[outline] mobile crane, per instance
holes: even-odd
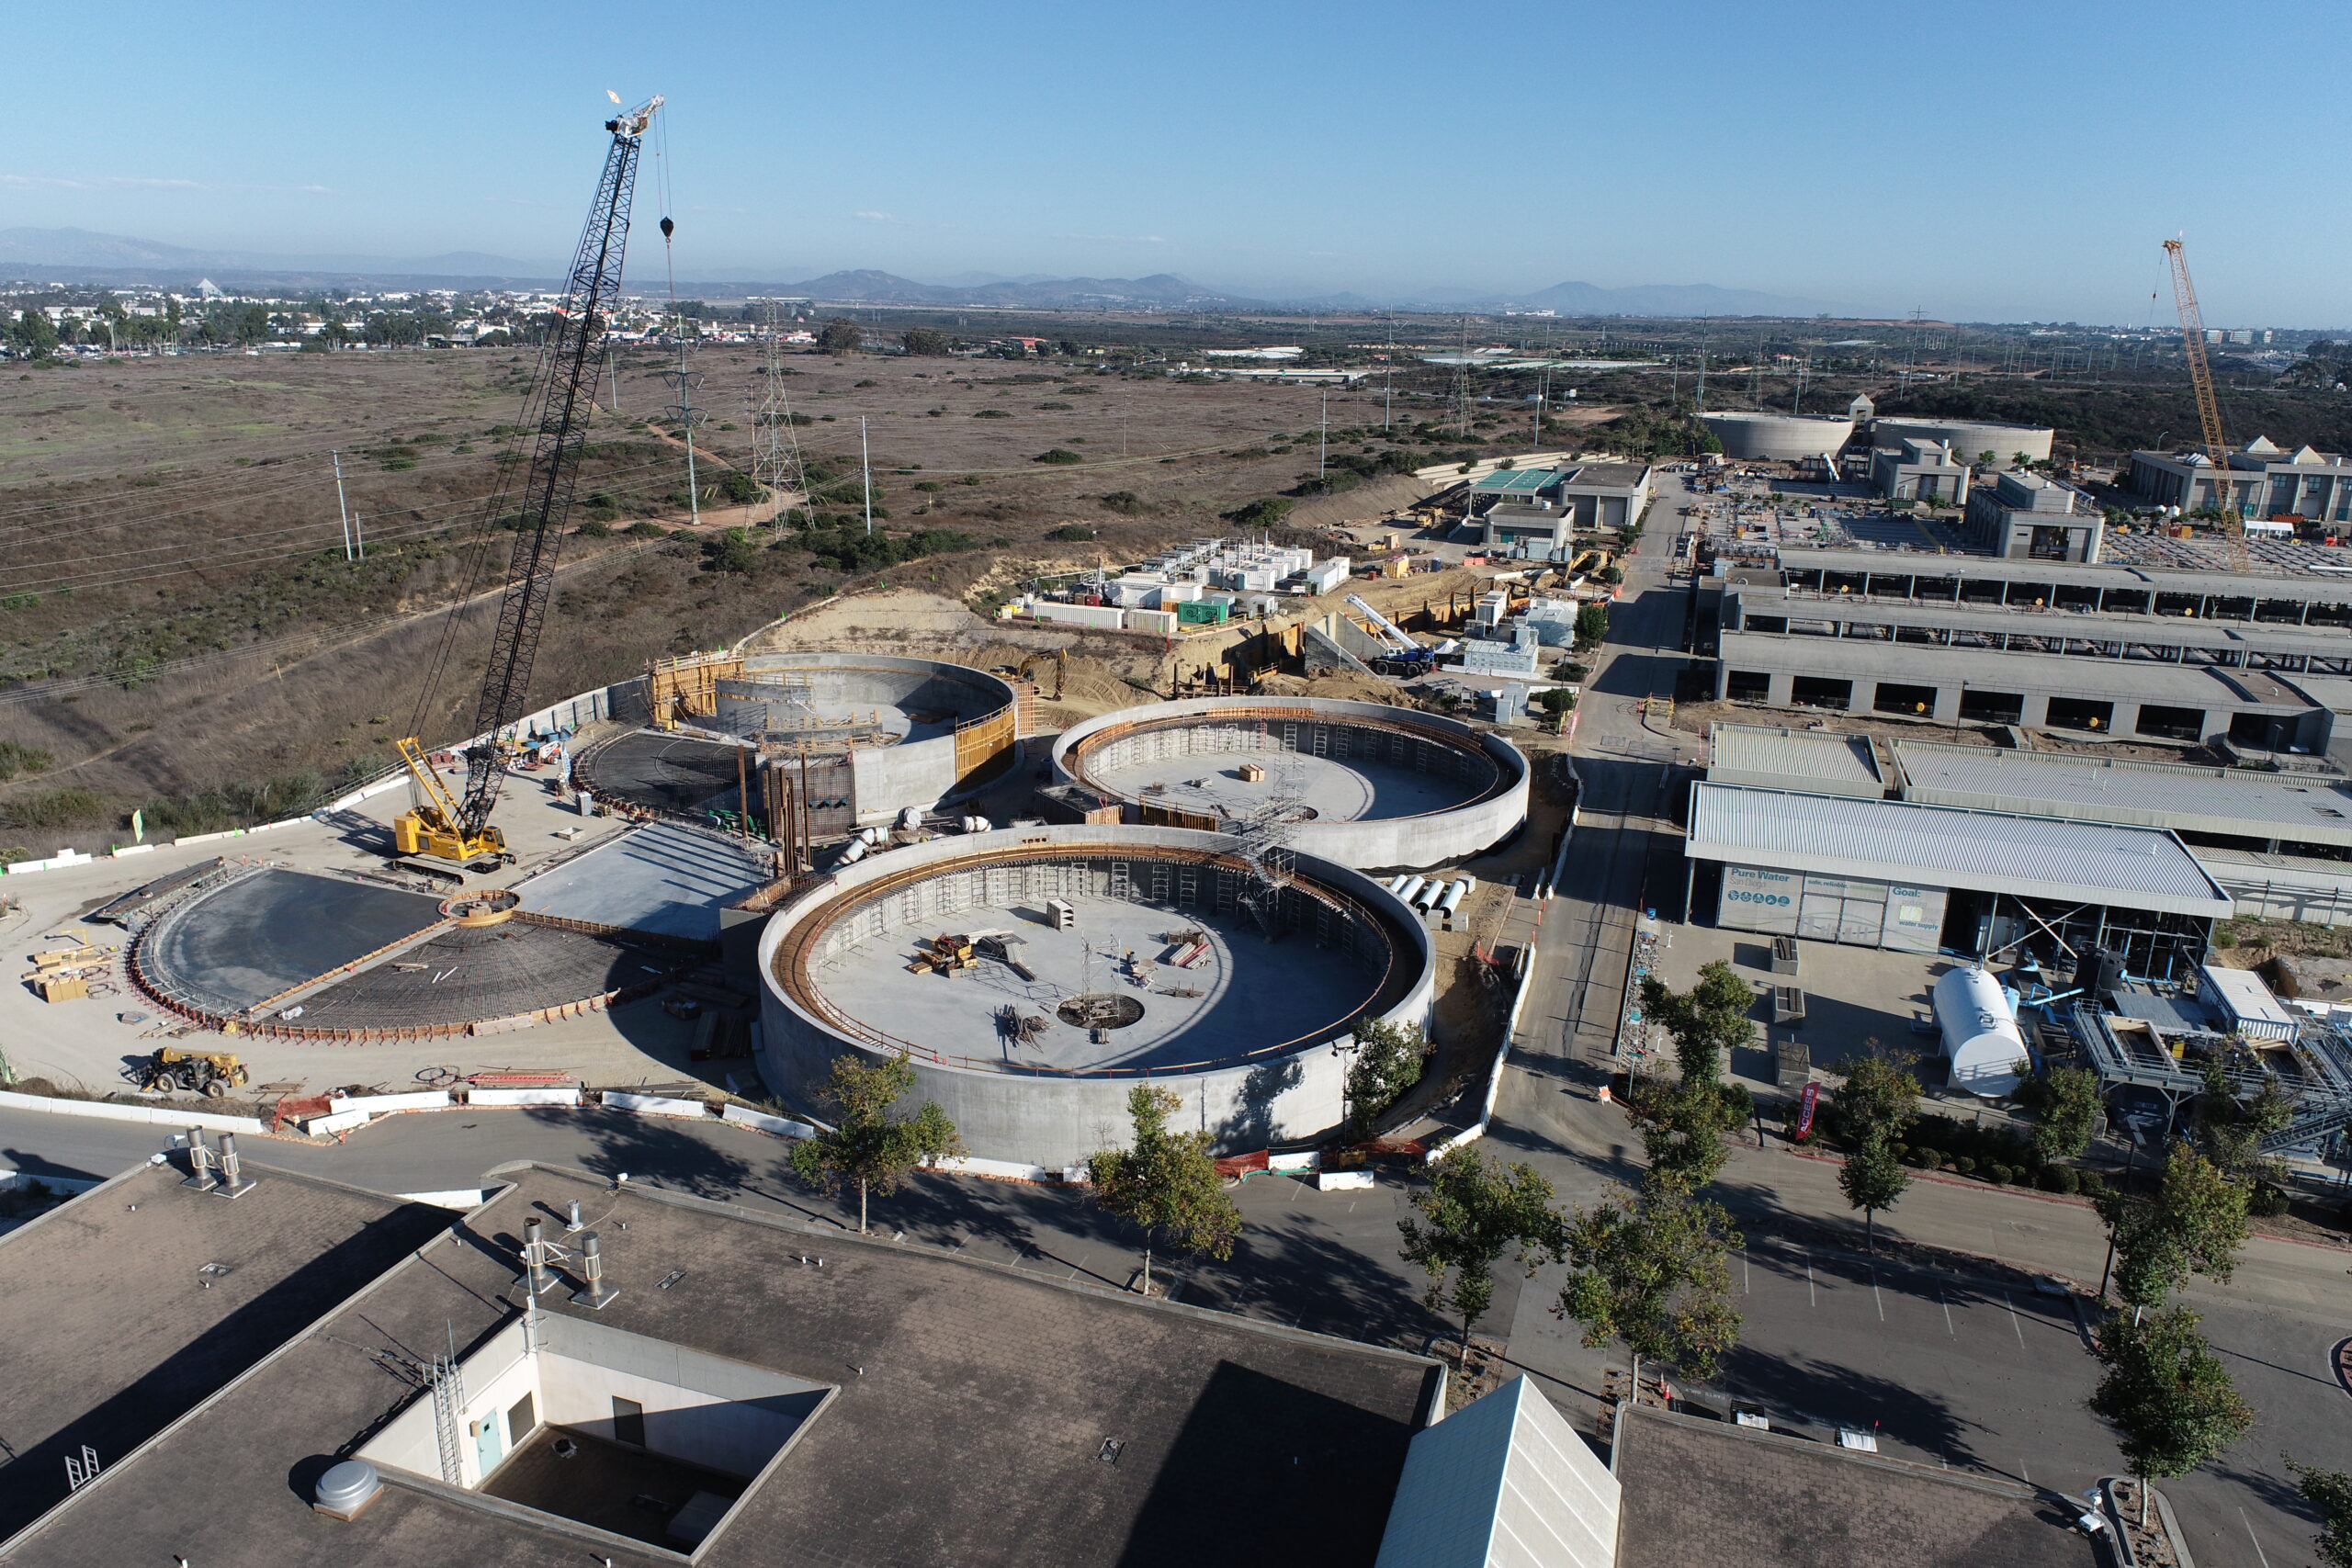
[[[600,182],[568,276],[567,288],[526,408],[539,411],[491,652],[476,710],[476,738],[467,750],[468,771],[461,798],[439,779],[416,733],[397,742],[418,791],[418,803],[394,821],[395,851],[444,876],[463,869],[492,869],[512,861],[502,831],[490,822],[506,772],[501,737],[522,716],[582,450],[622,276],[634,188],[645,134],[663,98],[659,96],[603,123],[610,138]],[[411,729],[421,730],[459,619],[454,607],[433,666],[425,675]],[[507,494],[503,490],[492,500],[490,517],[505,517]]]
[[[2234,570],[2244,574],[2250,566],[2242,514],[2235,503],[2225,437],[2206,347],[2206,330],[2186,262],[2184,241],[2177,237],[2163,242],[2170,266],[2177,310],[2207,455],[2213,474],[2214,503],[2221,514],[2222,533]],[[2182,500],[2194,502],[2193,479]]]

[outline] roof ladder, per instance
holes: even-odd
[[[435,1357],[430,1371],[436,1440],[442,1481],[452,1486],[463,1486],[459,1427],[465,1398],[462,1370],[452,1357]]]

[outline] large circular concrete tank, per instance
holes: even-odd
[[[1904,439],[1948,442],[1959,461],[1974,464],[1985,451],[1993,454],[1991,467],[2000,470],[2015,468],[2020,454],[2029,461],[2046,462],[2051,458],[2054,431],[2050,428],[1996,423],[1935,419],[1928,417],[1889,416],[1876,419],[1871,427],[1874,446],[1893,447]]]
[[[1834,456],[1847,445],[1855,428],[1852,418],[1824,418],[1745,412],[1702,412],[1697,416],[1722,443],[1726,456],[1734,459],[1792,461]]]
[[[2011,1094],[2021,1081],[2017,1064],[2027,1057],[2027,1050],[2007,995],[1998,981],[1980,968],[1961,965],[1939,977],[1931,990],[1932,1007],[1950,1064],[1951,1085],[1987,1098]]]

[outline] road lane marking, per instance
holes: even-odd
[[[2242,1505],[2238,1509],[2243,1523],[2256,1552],[2260,1568],[2268,1568],[2267,1555],[2264,1551]]]
[[[1956,1338],[1956,1333],[1950,1310],[1948,1297],[1943,1289],[1939,1287],[1939,1295],[1947,1325],[1948,1334]]]
[[[1742,1292],[1752,1294],[1749,1266],[1749,1256],[1744,1248],[1742,1253],[1743,1269]]]
[[[2030,1471],[2025,1461],[2021,1455],[2020,1460],[2020,1476],[2028,1485],[2032,1484]]]
[[[1817,1307],[1817,1293],[1815,1290],[1813,1271],[1808,1259],[1805,1266],[1809,1296],[1809,1304]]]
[[[2025,1348],[2020,1325],[2011,1298],[2005,1291],[2004,1301],[2012,1320],[2012,1325],[2021,1350]]]
[[[1880,1319],[1883,1324],[1885,1317],[1882,1293],[1873,1269],[1871,1280],[1871,1287]]]

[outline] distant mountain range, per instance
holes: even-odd
[[[824,303],[1044,310],[1126,308],[1204,310],[1301,308],[1338,310],[1392,310],[1431,311],[1553,310],[1563,316],[1695,317],[1705,316],[1811,316],[1827,310],[1816,302],[1704,284],[1605,288],[1568,281],[1521,297],[1453,288],[1372,296],[1355,293],[1247,295],[1216,289],[1166,272],[1138,278],[1059,277],[1035,274],[1009,278],[968,273],[944,284],[924,284],[876,269],[842,270],[799,281],[747,279],[681,281],[679,288],[718,299],[760,295],[804,297]],[[548,286],[561,277],[561,266],[469,251],[407,258],[364,255],[294,255],[195,249],[75,229],[0,229],[0,276],[94,287],[187,287],[204,275],[225,288],[525,288]]]

